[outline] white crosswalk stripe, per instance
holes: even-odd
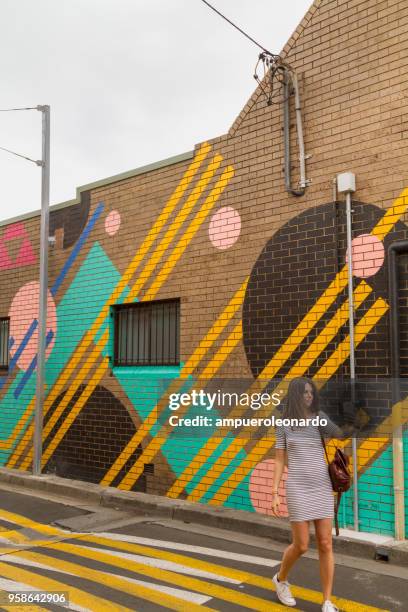
[[[204,547],[169,541],[158,540],[136,536],[120,534],[109,532],[103,532],[98,535],[114,540],[132,543],[154,547],[181,551],[215,557],[219,559],[225,559],[238,561],[245,563],[264,566],[272,568],[280,564],[280,561],[268,558],[237,553],[223,550]]]

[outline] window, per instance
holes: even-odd
[[[9,364],[9,317],[5,317],[0,319],[0,370],[8,370]]]
[[[179,365],[179,336],[180,300],[164,300],[114,306],[115,327],[114,366],[169,365]]]

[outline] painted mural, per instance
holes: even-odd
[[[347,279],[344,206],[340,204],[323,204],[295,215],[262,245],[249,277],[242,276],[231,288],[230,297],[214,314],[213,322],[191,354],[178,366],[123,368],[112,366],[113,342],[111,307],[115,304],[155,299],[198,235],[206,235],[209,247],[220,257],[239,242],[245,221],[237,209],[225,203],[223,193],[234,179],[235,169],[206,143],[201,146],[176,187],[122,270],[109,255],[109,241],[119,241],[124,227],[120,208],[108,210],[102,201],[91,207],[89,197],[77,211],[77,221],[70,225],[69,208],[54,218],[51,231],[64,227],[64,261],[49,289],[43,467],[48,472],[130,490],[150,490],[169,497],[268,514],[274,464],[273,457],[274,437],[264,431],[254,440],[215,431],[184,441],[171,431],[165,418],[169,390],[189,389],[215,378],[239,346],[243,346],[252,377],[248,387],[251,391],[264,389],[272,379],[279,379],[284,391],[284,382],[299,374],[314,377],[324,394],[328,383],[348,378]],[[390,243],[408,237],[403,217],[408,208],[408,189],[385,211],[371,204],[356,203],[353,254],[355,281],[357,363],[368,364],[374,349],[377,370],[361,371],[360,376],[383,376],[389,362],[386,323],[388,310],[385,254]],[[34,268],[32,280],[17,287],[10,305],[10,364],[8,373],[1,378],[1,406],[8,418],[2,421],[0,451],[2,465],[25,470],[31,469],[35,387],[38,289]],[[370,437],[360,441],[358,459],[362,530],[393,534],[392,464],[389,438],[381,434],[383,423],[390,418],[390,406],[383,414],[371,415]],[[5,229],[0,240],[2,266],[31,265],[36,257],[28,245],[23,224]],[[23,242],[16,256],[11,258],[6,246],[17,230]],[[341,516],[344,526],[352,523],[351,496],[345,496]],[[316,274],[316,257],[324,248],[325,261]],[[382,497],[371,492],[381,473]],[[156,478],[155,465],[159,458],[162,469]],[[102,241],[94,238],[96,231],[105,233]],[[274,342],[265,343],[265,332]]]

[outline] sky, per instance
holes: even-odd
[[[0,92],[0,108],[51,105],[51,168],[50,203],[55,204],[73,199],[79,186],[192,150],[195,144],[223,134],[228,130],[256,87],[253,75],[259,49],[207,7],[202,0],[3,0],[0,28],[0,70],[2,81]],[[212,4],[270,51],[278,54],[311,4],[311,0],[211,0]],[[41,169],[35,165],[0,150],[0,174],[1,180],[0,221],[40,208]],[[41,158],[41,113],[34,110],[21,112],[0,112],[0,146],[35,159]]]

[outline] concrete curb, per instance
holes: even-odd
[[[28,473],[6,468],[0,468],[0,481],[30,491],[41,491],[91,504],[123,511],[133,511],[148,516],[152,516],[199,524],[265,538],[284,543],[290,542],[290,527],[287,521],[245,511],[216,507],[137,492],[129,492],[110,487],[103,487],[96,484],[62,478],[52,475],[34,476]],[[380,557],[400,566],[408,566],[408,542],[398,543],[392,540],[378,545],[374,542],[341,536],[334,538],[334,550],[341,554],[369,559],[376,559]],[[312,535],[311,544],[315,547],[315,541]]]

